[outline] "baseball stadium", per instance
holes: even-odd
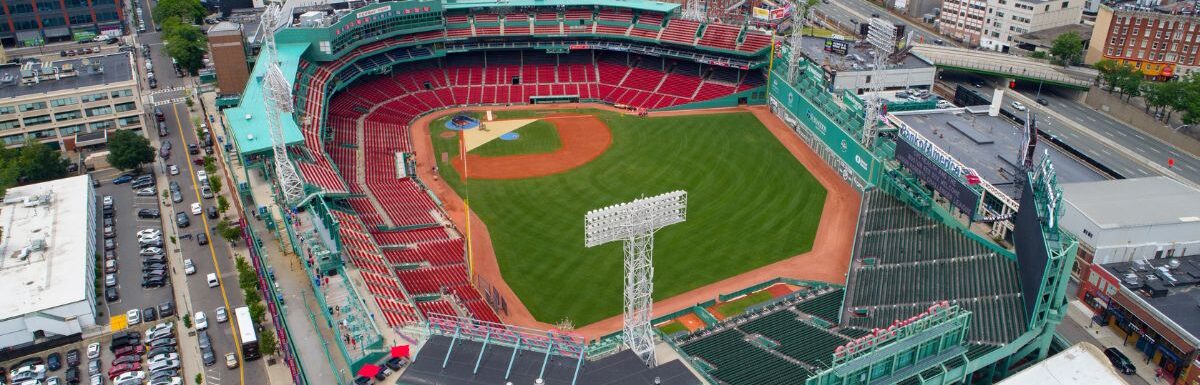
[[[283,7],[276,27],[236,106],[223,109],[237,161],[247,170],[238,191],[311,278],[315,322],[330,325],[338,335],[327,340],[326,359],[340,373],[363,373],[407,345],[401,384],[929,384],[992,383],[1063,348],[1053,332],[1061,317],[1075,241],[1056,229],[1061,193],[1050,160],[1029,149],[1018,188],[998,189],[886,109],[874,120],[866,97],[831,88],[827,72],[787,43],[791,7],[733,5],[712,11],[671,3],[637,0],[456,0]],[[651,319],[632,326],[630,241],[591,246],[585,215],[670,193],[686,195],[686,217],[653,232],[650,291]],[[297,383],[311,383],[288,338],[285,319],[273,318]],[[652,330],[653,350],[630,348],[629,330]],[[273,86],[271,71],[281,71],[286,85]],[[281,110],[271,102],[282,96],[291,103]]]

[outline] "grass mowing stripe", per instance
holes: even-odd
[[[590,112],[608,124],[614,135],[612,148],[590,163],[562,174],[517,180],[471,180],[471,207],[488,225],[503,277],[537,319],[552,323],[567,318],[582,326],[620,313],[622,298],[622,245],[610,244],[588,249],[583,247],[583,214],[595,208],[678,189],[689,191],[689,220],[656,233],[655,258],[655,300],[660,300],[810,250],[824,203],[825,189],[750,113],[642,118],[606,112]],[[464,187],[451,164],[439,162],[443,151],[451,158],[457,155],[456,139],[439,137],[446,128],[436,120],[431,130],[442,176],[461,194]]]

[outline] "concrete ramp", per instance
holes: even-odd
[[[1088,89],[1097,75],[1096,70],[1080,67],[1062,67],[1038,60],[996,52],[925,44],[913,44],[911,51],[941,67],[952,68],[989,75],[1007,77],[1022,80],[1043,81],[1048,84],[1054,84],[1079,89]]]

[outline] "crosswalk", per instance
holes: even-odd
[[[172,99],[162,100],[154,100],[152,105],[156,107],[186,102],[186,97],[177,97]]]

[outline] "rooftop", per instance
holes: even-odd
[[[511,0],[500,2],[493,0],[446,0],[443,4],[444,9],[448,10],[459,9],[469,9],[479,7],[495,7],[499,6],[509,8],[538,7],[616,7],[668,13],[680,7],[678,3],[658,1],[636,0]]]
[[[1101,349],[1087,342],[1081,342],[1044,360],[1022,370],[1001,381],[997,385],[1092,385],[1097,384],[1124,385],[1129,384],[1124,379],[1122,375],[1114,370]]]
[[[849,44],[846,56],[825,50],[826,41],[835,39],[805,36],[803,42],[803,54],[817,63],[830,66],[839,71],[862,71],[869,70],[874,60],[873,49],[869,44],[856,42],[851,40],[843,40]],[[898,62],[893,65],[888,69],[911,69],[933,67],[933,64],[913,54],[907,54]]]
[[[1184,16],[1195,13],[1196,10],[1193,3],[1189,1],[1185,1],[1171,2],[1164,5],[1152,6],[1142,5],[1137,1],[1130,1],[1122,2],[1111,6],[1115,11],[1145,12]]]
[[[92,281],[87,270],[88,243],[93,237],[83,236],[90,230],[86,219],[94,217],[88,214],[89,203],[87,197],[91,184],[87,175],[73,177],[8,189],[0,209],[0,291],[6,294],[0,300],[0,320],[16,317],[26,314],[84,300],[88,294],[87,284]]]
[[[1105,229],[1174,224],[1200,221],[1200,191],[1165,176],[1080,183],[1073,183],[1060,179],[1061,185],[1066,203],[1076,208],[1100,228]]]
[[[230,126],[239,152],[243,154],[251,154],[256,152],[267,151],[273,147],[266,116],[261,84],[267,65],[267,60],[257,60],[238,106],[225,110],[226,120]],[[277,45],[278,56],[281,62],[279,65],[287,81],[294,82],[296,78],[298,63],[303,52],[309,47],[310,43],[284,43]],[[288,145],[301,143],[304,139],[294,119],[286,118],[281,120],[285,141]]]
[[[981,178],[1015,198],[1018,187],[1015,183],[1018,173],[1018,149],[1023,143],[1023,129],[1012,122],[1000,117],[947,110],[932,110],[924,112],[894,114],[923,136],[948,153],[964,165],[975,170]],[[1060,183],[1088,182],[1105,180],[1104,176],[1058,148],[1039,140],[1036,152],[1039,157],[1047,151],[1054,166]]]
[[[1200,313],[1195,309],[1200,302],[1200,254],[1175,258],[1163,258],[1110,263],[1100,266],[1122,281],[1121,285],[1138,294],[1140,298],[1192,336],[1200,336]]]
[[[1045,48],[1052,47],[1054,39],[1061,35],[1071,32],[1077,33],[1086,45],[1092,34],[1092,26],[1081,24],[1070,24],[1039,31],[1022,34],[1013,38],[1019,43],[1026,43]]]
[[[15,98],[24,96],[97,86],[133,80],[134,74],[129,53],[118,53],[102,56],[67,59],[52,62],[52,66],[63,72],[56,81],[54,75],[42,75],[40,81],[28,85],[24,85],[22,74],[22,65],[15,64],[0,66],[0,98]],[[78,76],[70,76],[66,73],[64,67],[68,64]],[[29,68],[40,70],[44,67],[36,64]],[[90,63],[86,66],[82,63],[86,60]]]

